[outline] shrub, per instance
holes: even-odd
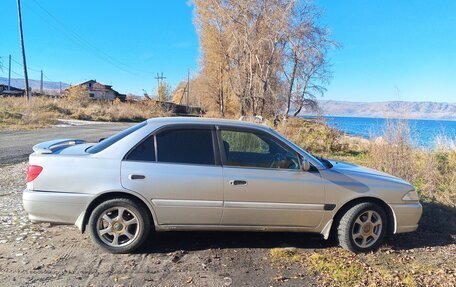
[[[369,151],[371,160],[370,165],[371,167],[407,180],[412,181],[414,173],[412,168],[413,164],[412,152],[413,150],[410,143],[410,128],[405,120],[389,120],[387,122],[383,137],[377,139],[371,143]]]
[[[348,147],[340,142],[342,134],[341,132],[330,127],[320,120],[312,119],[290,118],[288,120],[277,127],[277,131],[297,144],[307,151],[315,153],[327,153],[340,151]]]
[[[142,121],[149,118],[166,115],[163,109],[151,101],[143,101],[123,103],[119,101],[96,101],[87,99],[81,100],[75,95],[59,99],[53,99],[42,97],[32,97],[29,102],[22,98],[0,98],[0,129],[30,129],[48,126],[55,123],[62,118],[69,118],[82,120],[105,121],[116,121],[135,122]]]

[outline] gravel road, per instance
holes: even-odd
[[[98,248],[92,243],[88,234],[81,234],[75,226],[51,226],[47,224],[31,224],[22,206],[21,193],[24,187],[26,162],[16,164],[0,166],[0,286],[316,286],[301,265],[272,264],[269,251],[274,247],[289,247],[301,252],[310,252],[316,248],[326,248],[328,244],[317,236],[299,234],[265,233],[245,233],[175,232],[152,234],[146,245],[135,254],[113,255]]]
[[[86,123],[78,121],[80,122],[72,122],[79,125],[70,125],[47,128],[37,130],[23,131],[0,131],[0,165],[5,164],[19,163],[27,159],[32,150],[33,145],[45,141],[62,138],[81,139],[97,142],[100,138],[107,137],[120,131],[132,125],[131,123]]]

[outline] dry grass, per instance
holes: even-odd
[[[329,127],[321,121],[292,118],[284,125],[279,126],[277,130],[306,150],[321,156],[343,160],[377,169],[404,179],[415,185],[422,198],[426,201],[436,202],[456,208],[456,149],[452,148],[453,143],[449,142],[442,137],[438,140],[440,144],[437,149],[431,151],[414,149],[411,144],[410,130],[406,121],[388,121],[382,137],[372,141],[351,137]]]
[[[384,135],[370,144],[369,154],[371,159],[369,165],[374,168],[407,180],[411,181],[414,173],[410,167],[413,166],[413,157],[412,148],[410,142],[410,130],[406,121],[401,120],[395,121],[388,120],[386,124]]]
[[[21,98],[0,98],[0,129],[16,130],[21,129],[31,129],[45,127],[56,123],[60,118],[71,119],[102,121],[111,121],[134,122],[141,121],[149,118],[167,115],[164,111],[153,102],[147,101],[127,103],[123,103],[119,101],[98,101],[70,99],[33,98],[28,102]]]
[[[338,247],[322,249],[310,255],[301,253],[291,254],[277,251],[271,252],[272,261],[283,260],[292,257],[294,262],[302,263],[322,286],[456,286],[455,244],[453,238],[456,234],[456,150],[453,143],[449,143],[441,137],[439,147],[431,151],[413,149],[410,143],[410,130],[405,121],[389,121],[381,139],[367,142],[359,141],[355,144],[343,144],[343,134],[335,134],[329,129],[317,123],[294,119],[292,124],[281,128],[282,132],[302,146],[320,155],[340,159],[380,170],[408,180],[418,189],[423,205],[423,214],[418,232],[395,237],[392,240],[393,246],[384,246],[379,252],[355,255]],[[329,140],[316,148],[307,141],[316,138]]]
[[[425,254],[416,254],[413,252],[397,252],[393,251],[389,248],[384,248],[374,253],[360,254],[356,255],[350,252],[336,248],[328,249],[317,251],[302,261],[304,265],[317,279],[321,286],[405,286],[409,287],[420,286],[453,286],[456,282],[456,276],[454,272],[455,265],[454,262],[435,262],[435,260],[426,260],[426,253],[439,261],[445,260],[445,254],[436,253],[435,250],[419,250]],[[454,248],[447,251],[454,251]]]
[[[288,120],[277,127],[277,131],[284,135],[286,137],[305,149],[310,152],[323,153],[335,152],[348,149],[349,147],[341,141],[342,136],[341,132],[328,126],[322,122],[311,119],[289,118]]]
[[[290,119],[287,124],[278,128],[280,132],[307,150],[318,155],[363,165],[388,173],[411,182],[416,187],[424,206],[420,229],[424,232],[437,232],[442,237],[456,235],[456,150],[453,143],[441,137],[437,141],[441,143],[436,150],[424,150],[414,149],[411,145],[411,139],[410,130],[406,121],[388,121],[383,136],[373,141],[368,141],[347,136],[328,127],[322,122],[300,119]]]
[[[396,121],[394,122],[389,122],[382,140],[377,140],[371,143],[366,164],[374,168],[405,179],[414,184],[424,201],[436,202],[456,208],[456,149],[448,148],[447,145],[441,145],[436,149],[432,151],[413,149],[410,144],[410,131],[405,121]]]
[[[276,264],[278,264],[300,262],[302,258],[295,248],[274,248],[270,250],[270,253],[271,261]]]
[[[450,262],[442,263],[446,258],[447,253],[437,251],[435,248],[421,249],[419,253],[411,252],[397,252],[388,247],[383,247],[379,251],[365,254],[354,254],[348,251],[333,247],[310,252],[306,251],[302,252],[292,248],[273,248],[270,252],[270,259],[272,264],[286,268],[294,264],[302,265],[310,276],[314,277],[321,286],[405,286],[409,287],[418,286],[451,286],[456,283],[455,264],[449,257]],[[434,260],[423,260],[428,255],[432,256]],[[445,252],[452,252],[455,248],[450,248]]]

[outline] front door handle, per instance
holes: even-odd
[[[134,180],[141,180],[145,179],[145,176],[143,175],[134,174],[130,174],[129,177],[129,179]]]
[[[245,186],[247,185],[247,181],[243,180],[230,180],[229,183],[230,185],[237,186]]]

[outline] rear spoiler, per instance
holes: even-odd
[[[87,143],[86,142],[85,140],[75,139],[56,139],[58,140],[54,140],[40,143],[34,146],[33,145],[33,150],[35,153],[42,154],[51,154],[56,150],[65,148],[70,146]]]

